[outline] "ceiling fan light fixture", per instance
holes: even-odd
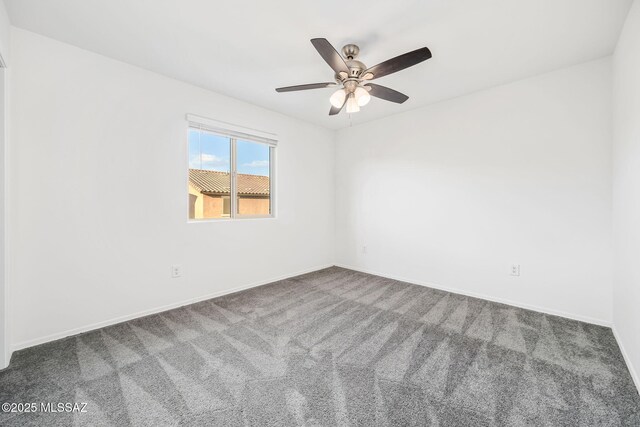
[[[371,97],[368,91],[363,87],[360,86],[355,89],[354,94],[357,102],[360,107],[364,106],[368,104],[371,98]]]
[[[344,104],[346,96],[346,94],[345,90],[341,88],[335,92],[334,92],[330,98],[330,103],[336,108],[341,108]]]
[[[360,111],[360,106],[359,106],[356,98],[354,93],[351,93],[348,98],[346,104],[346,111],[348,114],[355,113]]]

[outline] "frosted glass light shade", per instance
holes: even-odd
[[[344,89],[340,89],[335,92],[334,92],[330,98],[330,101],[332,105],[336,108],[341,108],[343,105],[346,97],[346,93]]]
[[[360,87],[357,87],[354,93],[357,102],[359,106],[364,106],[370,101],[371,97],[368,91],[364,88],[359,86]]]
[[[360,106],[359,106],[355,96],[352,92],[347,100],[346,105],[346,111],[348,114],[355,113],[360,111]]]

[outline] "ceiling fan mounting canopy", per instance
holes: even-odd
[[[329,115],[336,115],[346,106],[347,113],[358,112],[361,106],[366,105],[372,96],[396,103],[404,103],[409,97],[390,88],[371,83],[369,81],[404,69],[429,59],[432,55],[428,48],[424,47],[393,58],[369,68],[357,58],[361,50],[356,44],[348,44],[342,47],[342,57],[325,38],[315,38],[310,40],[321,56],[334,71],[335,82],[318,83],[277,88],[276,92],[285,92],[341,86],[329,99],[332,105]]]
[[[360,50],[358,46],[354,44],[346,44],[342,49],[343,56],[348,59],[355,59],[358,55]]]

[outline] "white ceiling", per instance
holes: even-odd
[[[5,0],[12,24],[113,58],[332,129],[349,126],[350,120],[344,112],[335,117],[328,117],[330,89],[277,94],[275,87],[332,80],[333,72],[315,51],[308,39],[326,37],[339,50],[344,44],[354,42],[361,46],[360,59],[369,67],[397,55],[424,46],[431,48],[433,59],[375,82],[408,94],[411,98],[401,106],[377,98],[350,119],[355,124],[394,114],[431,103],[611,54],[632,0],[401,0],[372,2],[291,0],[268,1],[262,0]]]

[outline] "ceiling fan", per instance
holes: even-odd
[[[321,56],[335,72],[335,82],[316,83],[276,88],[277,93],[342,86],[329,98],[332,106],[328,115],[337,115],[346,105],[346,112],[350,114],[359,111],[361,106],[366,105],[372,96],[400,104],[407,100],[408,96],[387,87],[375,84],[370,81],[402,70],[424,61],[432,57],[430,50],[425,47],[403,54],[368,68],[360,61],[356,59],[360,50],[356,44],[348,44],[342,47],[342,57],[325,38],[315,38],[310,41]]]

